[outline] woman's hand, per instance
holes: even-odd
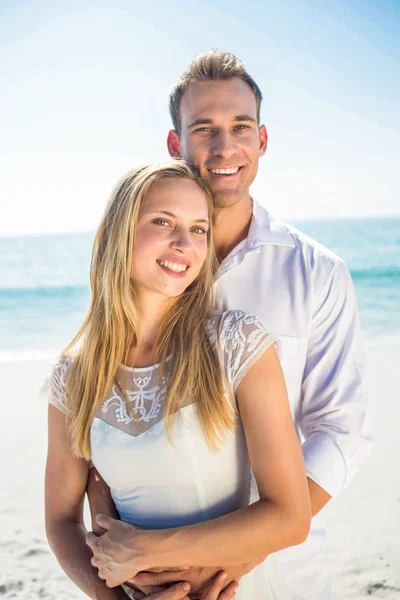
[[[203,598],[204,594],[210,587],[218,572],[222,570],[227,572],[227,582],[239,582],[242,577],[247,574],[264,561],[266,557],[264,557],[252,562],[239,565],[218,568],[212,567],[205,568],[197,567],[192,567],[184,571],[178,572],[174,572],[170,569],[160,571],[152,570],[138,573],[135,578],[133,585],[143,591],[145,595],[149,595],[151,588],[153,591],[160,591],[160,587],[165,585],[184,580],[190,583],[191,587],[191,598],[197,596]]]
[[[138,530],[133,526],[105,515],[98,515],[96,519],[98,523],[106,532],[103,536],[98,537],[92,532],[88,533],[86,537],[86,542],[93,552],[93,556],[91,560],[92,565],[96,567],[100,578],[106,581],[107,587],[115,587],[130,579],[133,579],[138,572],[145,569],[147,565],[142,564],[140,553],[132,542],[135,536],[143,535],[143,532]]]
[[[157,572],[166,570],[162,567],[152,567],[148,564],[149,552],[143,550],[143,540],[150,533],[132,524],[126,523],[105,515],[97,515],[96,520],[102,529],[106,531],[104,535],[97,537],[92,531],[86,535],[86,543],[92,549],[93,555],[91,562],[98,570],[99,577],[106,581],[108,587],[115,587],[133,579],[139,571],[150,570]],[[169,572],[175,572],[175,580],[182,577],[182,572],[190,567],[167,568]],[[147,564],[143,563],[146,559]]]

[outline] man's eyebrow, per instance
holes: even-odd
[[[153,210],[155,211],[151,211],[148,213],[146,214],[164,214],[171,217],[176,218],[176,216],[175,214],[168,211],[160,210]],[[199,222],[208,224],[209,222],[208,220],[204,219],[195,219],[194,222]]]
[[[188,129],[189,129],[200,124],[212,124],[212,119],[202,118],[198,118],[188,125]]]
[[[256,123],[257,123],[257,120],[249,115],[247,114],[240,114],[242,115],[237,115],[234,120],[237,121],[250,121]]]
[[[188,129],[192,128],[198,125],[211,125],[213,124],[213,120],[208,118],[198,118],[188,125]],[[253,117],[247,114],[241,114],[234,117],[234,121],[238,122],[249,121],[254,123],[257,124],[257,120]]]

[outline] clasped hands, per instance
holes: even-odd
[[[220,569],[211,568],[205,569],[199,568],[193,569],[188,566],[164,569],[156,568],[149,564],[145,541],[147,532],[133,525],[117,520],[105,515],[98,515],[96,519],[98,524],[107,532],[103,535],[98,537],[93,533],[88,533],[86,540],[93,552],[92,563],[98,570],[100,578],[106,581],[107,586],[112,588],[125,583],[146,592],[141,596],[151,595],[155,598],[168,598],[163,593],[159,594],[164,588],[160,587],[172,582],[185,581],[190,583],[191,597],[201,597],[205,600],[228,600],[233,597],[238,585],[238,580],[263,560],[227,569],[222,573]],[[222,594],[214,595],[218,590],[223,590]]]

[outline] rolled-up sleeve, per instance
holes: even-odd
[[[312,322],[302,389],[302,404],[301,431],[305,439],[302,446],[307,475],[332,496],[336,496],[349,484],[371,452],[372,446],[372,431],[369,398],[365,388],[363,351],[354,288],[349,272],[343,263],[338,261],[332,267],[315,297]]]

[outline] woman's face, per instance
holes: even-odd
[[[139,292],[155,292],[170,298],[179,296],[197,277],[207,255],[207,233],[209,225],[207,202],[204,194],[195,182],[187,179],[167,179],[156,182],[152,185],[142,205],[137,224],[131,276]]]

